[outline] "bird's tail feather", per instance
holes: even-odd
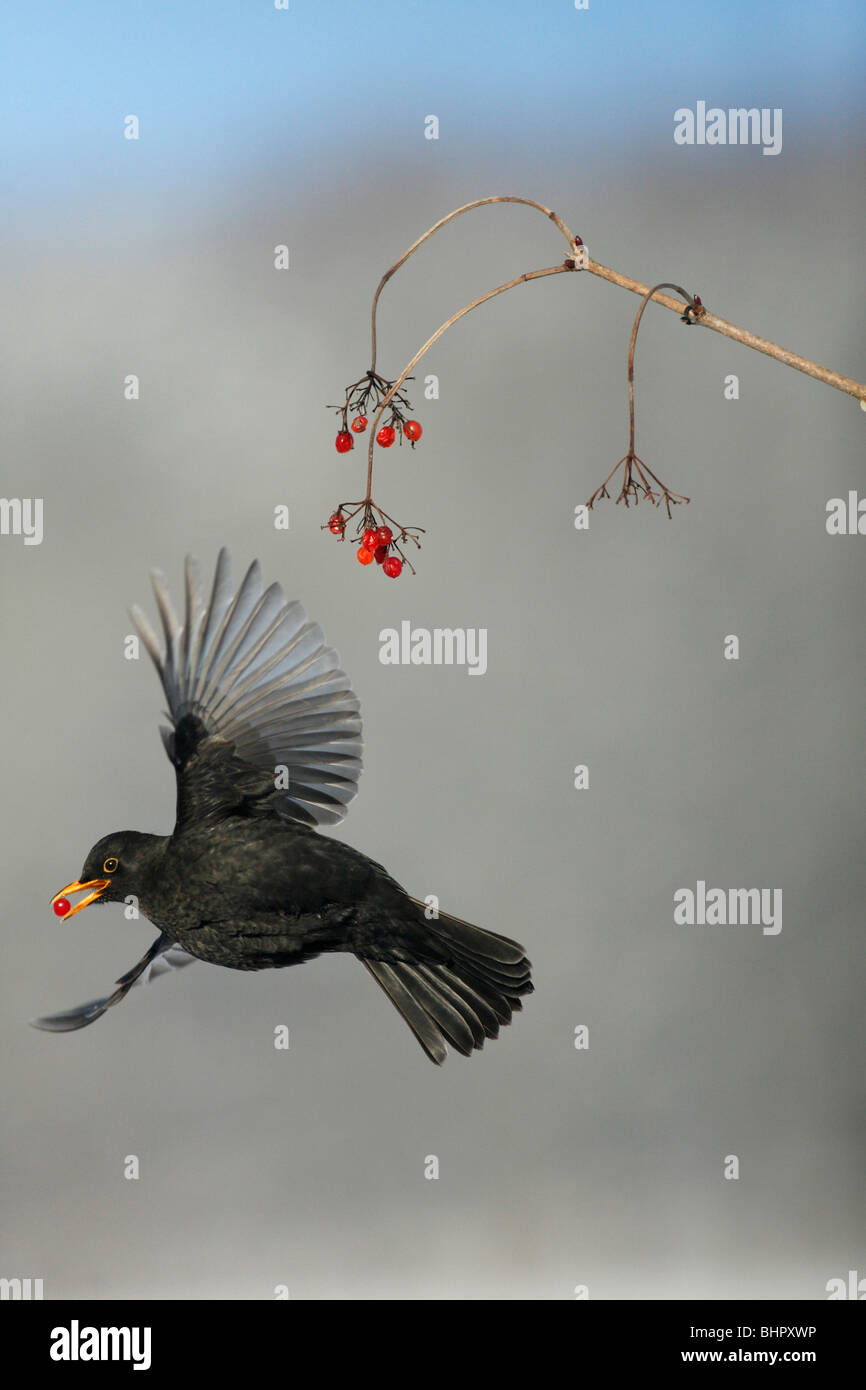
[[[486,1038],[497,1038],[500,1026],[510,1023],[513,1013],[522,1009],[521,997],[532,992],[531,967],[522,946],[510,939],[441,913],[437,920],[419,926],[412,953],[403,941],[398,958],[374,959],[362,956],[362,962],[393,1002],[431,1060],[438,1065],[445,1061],[447,1043],[465,1056],[482,1047]]]

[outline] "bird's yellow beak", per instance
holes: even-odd
[[[97,900],[108,886],[111,880],[106,878],[83,881],[74,881],[63,888],[52,898],[51,904],[57,914],[66,920]],[[73,906],[69,906],[67,901],[67,910],[58,910],[61,904],[68,899],[70,893],[86,892],[86,896]]]

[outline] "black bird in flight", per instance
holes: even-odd
[[[88,853],[80,876],[51,900],[59,916],[70,917],[89,904],[132,899],[161,932],[142,959],[118,980],[113,993],[71,1010],[35,1020],[34,1026],[57,1033],[83,1028],[125,997],[131,987],[195,959],[247,971],[295,965],[331,950],[354,953],[396,1006],[432,1062],[442,1064],[448,1044],[466,1056],[498,1033],[533,987],[524,948],[511,940],[440,912],[432,921],[382,866],[348,845],[320,833],[317,826],[339,822],[357,789],[362,748],[359,704],[334,652],[298,602],[287,603],[277,583],[263,591],[259,563],[254,562],[234,595],[228,552],[220,551],[209,602],[202,600],[197,564],[186,559],[184,625],[179,624],[162,577],[152,575],[166,651],[140,609],[131,615],[160,676],[172,726],[160,729],[177,781],[176,825],[170,837],[124,830],[102,838]],[[67,894],[86,894],[72,907]]]

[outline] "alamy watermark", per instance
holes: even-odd
[[[782,152],[782,108],[729,108],[707,107],[706,101],[697,101],[695,110],[681,107],[674,112],[674,142],[680,145],[762,145],[762,155],[774,156]]]
[[[44,1299],[44,1280],[40,1278],[5,1278],[0,1278],[0,1301],[38,1301]]]
[[[151,1327],[114,1327],[80,1326],[78,1319],[73,1319],[69,1327],[57,1326],[51,1332],[50,1358],[55,1361],[120,1361],[131,1362],[134,1370],[148,1370],[151,1365]]]
[[[413,628],[410,620],[402,620],[399,631],[394,627],[382,629],[379,634],[379,660],[381,664],[422,665],[452,665],[465,666],[470,675],[483,675],[487,669],[487,628]]]
[[[22,536],[25,545],[40,545],[43,539],[43,498],[7,498],[0,498],[0,536]]]
[[[704,880],[698,880],[695,889],[681,888],[674,892],[674,920],[676,924],[693,925],[761,925],[764,935],[778,935],[782,929],[782,889],[708,889]]]

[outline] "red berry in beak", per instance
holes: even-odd
[[[64,898],[58,898],[53,905],[53,909],[56,915],[60,917],[64,917],[70,912],[70,904],[68,900]]]

